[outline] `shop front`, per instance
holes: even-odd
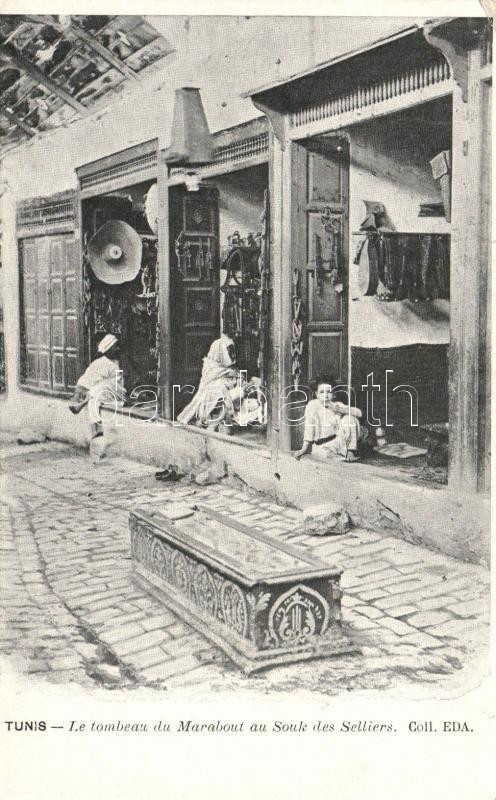
[[[436,531],[436,513],[445,525],[477,499],[483,508],[489,479],[487,427],[490,417],[487,377],[487,287],[489,233],[487,211],[489,178],[481,160],[490,148],[484,123],[490,108],[490,26],[482,20],[442,20],[357,54],[249,94],[257,107],[268,115],[275,135],[270,187],[278,202],[272,208],[272,260],[275,312],[281,327],[278,353],[279,449],[289,453],[301,447],[305,409],[316,377],[327,376],[342,386],[343,398],[359,408],[370,442],[360,464],[314,463],[312,454],[299,461],[302,469],[326,470],[337,497],[365,510],[363,519],[382,515],[394,529],[398,517],[427,541],[439,543],[449,535],[457,548],[464,533]],[[469,535],[461,548],[478,551],[487,533],[476,522],[477,532]],[[408,497],[416,499],[407,512]]]
[[[172,96],[162,97],[161,135],[105,156],[71,164],[76,189],[18,203],[16,227],[20,305],[9,325],[20,331],[19,381],[25,418],[50,422],[49,436],[83,443],[88,439],[84,419],[67,414],[67,404],[79,375],[95,355],[102,333],[113,333],[120,339],[127,400],[123,408],[103,411],[116,449],[140,460],[185,471],[205,462],[278,500],[301,507],[326,500],[345,506],[356,524],[392,532],[471,560],[486,559],[490,421],[488,330],[489,197],[490,193],[488,125],[491,93],[490,35],[485,21],[446,21],[397,33],[385,41],[249,95],[262,116],[210,134],[202,111],[197,135],[174,120]],[[344,399],[360,409],[369,447],[358,464],[293,457],[302,444],[304,411],[318,376],[340,385]],[[231,341],[248,402],[231,425],[198,424],[185,413],[203,381],[204,359],[221,335]],[[188,88],[175,93],[186,106],[192,96],[198,108],[199,92]]]

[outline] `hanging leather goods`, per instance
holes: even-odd
[[[443,203],[445,217],[447,222],[451,222],[451,150],[446,150],[441,152],[430,161],[432,173],[434,180],[439,181]]]
[[[387,289],[391,296],[390,299],[394,299],[394,293],[396,286],[395,261],[395,237],[386,235],[383,235],[384,257],[384,282]]]
[[[382,226],[386,219],[386,213],[384,204],[376,201],[363,200],[366,212],[366,216],[360,226],[360,230],[375,230]]]
[[[293,312],[292,329],[291,349],[292,365],[292,377],[294,386],[298,389],[302,372],[303,336],[303,326],[302,317],[303,303],[300,294],[300,272],[296,267],[293,272],[293,289],[292,308]]]
[[[260,218],[261,226],[261,232],[257,235],[259,250],[258,268],[260,277],[258,322],[259,344],[258,363],[261,385],[267,385],[268,357],[267,359],[269,328],[269,285],[270,279],[269,226],[269,191],[264,189],[264,207]]]
[[[356,248],[355,255],[353,261],[353,265],[359,265],[362,253],[367,241],[368,236],[364,235],[358,242]]]
[[[371,296],[375,294],[379,283],[378,258],[376,243],[376,235],[370,232],[367,236],[367,245],[361,250],[357,282],[360,290],[364,296]]]
[[[86,246],[83,252],[83,317],[86,330],[89,329],[92,304],[92,285],[90,275],[90,266]]]
[[[212,256],[211,241],[209,237],[207,240],[207,250],[205,256],[205,265],[211,284],[214,280],[214,270]]]
[[[386,238],[383,233],[379,233],[378,238],[376,243],[379,281],[378,282],[377,290],[376,290],[378,299],[382,301],[389,301],[393,299],[393,294],[387,283],[386,273],[387,247]],[[388,265],[388,271],[391,269]]]
[[[433,290],[432,269],[433,243],[433,237],[429,234],[420,236],[420,249],[421,271],[421,296],[423,300],[430,300],[434,297],[435,293]]]
[[[318,295],[322,297],[323,295],[325,271],[323,264],[322,249],[322,243],[319,235],[315,233],[315,277]]]
[[[439,297],[445,299],[449,299],[450,295],[450,267],[449,250],[448,237],[438,234],[435,238],[435,256],[434,260],[437,283],[439,290]]]
[[[395,299],[399,301],[404,299],[408,296],[410,288],[410,281],[411,249],[410,238],[407,234],[398,236],[398,244],[400,265],[398,285],[396,292]]]
[[[422,288],[421,265],[421,244],[422,236],[410,236],[412,249],[411,274],[409,297],[410,301],[416,303],[422,299]]]

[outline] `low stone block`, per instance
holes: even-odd
[[[346,510],[342,507],[333,503],[326,503],[306,507],[303,511],[303,520],[297,525],[297,531],[309,535],[325,536],[341,534],[350,530],[351,524],[350,518]]]
[[[45,431],[37,429],[27,427],[20,430],[17,436],[17,440],[18,444],[36,444],[45,442],[47,439],[47,435]]]

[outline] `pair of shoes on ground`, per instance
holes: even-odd
[[[156,480],[163,482],[175,482],[179,480],[183,477],[181,473],[178,472],[177,466],[173,465],[169,465],[169,467],[163,470],[157,471],[155,475]]]

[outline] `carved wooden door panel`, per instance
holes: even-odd
[[[68,395],[73,391],[78,377],[79,365],[79,263],[73,234],[60,235],[34,237],[20,240],[19,247],[21,274],[23,310],[23,358],[21,379],[23,384],[55,394]]]
[[[306,142],[295,149],[293,165],[293,183],[296,201],[293,207],[295,227],[293,234],[293,265],[298,271],[298,279],[292,294],[302,300],[302,334],[300,348],[296,346],[293,329],[292,360],[292,377],[294,383],[299,375],[299,383],[306,387],[312,379],[320,375],[330,375],[340,384],[348,383],[347,310],[349,159],[348,141],[334,137],[323,137]],[[295,435],[293,445],[300,445],[301,435],[301,430]],[[296,409],[299,419],[303,414]]]
[[[51,237],[49,255],[50,276],[51,358],[52,389],[63,392],[74,388],[78,377],[78,315],[77,304],[78,258],[74,239],[65,235]]]
[[[219,226],[218,193],[214,188],[202,187],[196,192],[187,192],[182,186],[171,190],[170,203],[171,283],[172,383],[177,385],[198,387],[202,366],[202,359],[206,355],[213,340],[220,336],[219,278]],[[176,416],[191,398],[191,393],[176,391],[174,393],[174,412]]]

